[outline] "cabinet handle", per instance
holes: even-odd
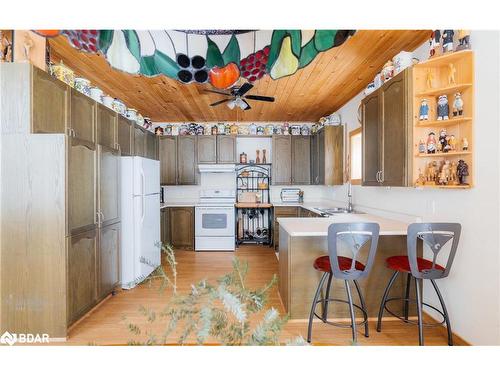
[[[380,171],[380,183],[383,183],[384,181],[384,171],[382,171],[384,170]]]
[[[377,171],[376,174],[376,181],[379,182],[380,182],[379,177],[379,175],[380,171]]]

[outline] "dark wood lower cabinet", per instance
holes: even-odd
[[[194,207],[171,207],[168,209],[169,215],[168,219],[169,225],[170,241],[174,249],[194,250],[195,217]]]
[[[279,206],[274,208],[274,212],[273,235],[273,244],[276,251],[280,250],[279,249],[279,223],[277,222],[277,218],[282,217],[319,217],[320,215],[303,207],[299,206]]]
[[[171,244],[170,243],[171,241],[170,237],[170,233],[169,208],[165,208],[161,209],[160,217],[161,227],[161,241],[163,245]]]
[[[98,270],[98,298],[101,299],[113,291],[120,281],[119,264],[120,238],[120,223],[118,223],[101,228],[99,231]]]
[[[69,324],[73,323],[86,313],[94,304],[96,300],[96,261],[97,239],[97,228],[68,238],[68,284],[67,288],[68,300],[68,315],[67,319]]]

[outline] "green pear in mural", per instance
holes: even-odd
[[[282,42],[280,51],[277,59],[273,65],[270,72],[270,76],[274,79],[276,79],[294,74],[298,69],[299,65],[299,61],[297,57],[293,54],[292,49],[291,36],[286,36]]]

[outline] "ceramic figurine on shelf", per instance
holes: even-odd
[[[456,151],[456,147],[457,141],[454,135],[452,135],[454,134],[450,135],[448,140],[449,150],[452,151]]]
[[[384,65],[381,72],[384,82],[390,80],[394,75],[394,66],[392,60],[388,60]]]
[[[461,93],[457,92],[458,93],[455,93],[453,105],[453,116],[462,116],[463,112],[463,100],[461,96]]]
[[[458,185],[457,169],[457,165],[456,162],[453,161],[451,164],[450,169],[450,174],[449,183],[452,185]]]
[[[428,89],[432,89],[434,86],[434,76],[431,70],[429,70],[431,69],[427,70],[426,80],[426,84]]]
[[[465,137],[463,138],[462,139],[462,150],[464,151],[468,151],[469,144],[467,138]]]
[[[263,149],[262,152],[263,156],[262,154],[262,163],[265,164],[267,163],[266,151],[267,153],[266,149]]]
[[[437,163],[434,161],[428,163],[426,173],[426,184],[435,184],[436,176],[436,169]]]
[[[430,48],[430,57],[433,57],[441,53],[440,48],[441,34],[440,30],[434,30],[431,35]]]
[[[469,176],[468,166],[466,162],[463,160],[459,160],[457,167],[457,172],[458,180],[460,185],[467,185],[466,181],[466,177]]]
[[[446,183],[450,183],[449,182],[451,178],[451,162],[448,160],[446,160],[442,168],[443,173],[444,171],[444,175],[446,182]]]
[[[436,152],[439,153],[441,153],[443,151],[443,147],[441,143],[439,142],[437,142],[436,148]]]
[[[258,126],[257,129],[257,135],[264,135],[264,127],[262,126]]]
[[[437,116],[438,114],[437,120],[439,121],[444,120],[448,120],[449,118],[449,108],[447,95],[440,95],[437,102]]]
[[[165,128],[165,132],[164,130],[165,135],[172,135],[172,125],[167,125]]]
[[[445,129],[442,129],[439,134],[438,142],[439,142],[441,151],[446,152],[445,150],[447,145],[447,133]]]
[[[418,146],[418,152],[422,154],[425,154],[427,150],[425,142],[421,139]]]
[[[233,135],[237,135],[238,133],[238,126],[236,124],[232,124],[234,125],[231,125],[230,130],[230,134]]]
[[[455,84],[456,82],[455,80],[456,68],[453,63],[449,63],[448,66],[448,84],[451,85]]]
[[[425,184],[426,180],[424,174],[422,173],[420,167],[418,170],[418,177],[415,184],[417,186],[421,186]]]
[[[288,122],[285,122],[282,127],[282,134],[286,135],[290,134],[290,127]]]
[[[155,134],[158,135],[162,135],[164,134],[164,130],[163,127],[159,126],[158,125],[155,129]]]
[[[465,50],[465,49],[469,49],[471,48],[470,43],[470,30],[458,30],[458,38],[459,44],[456,48],[456,51]]]
[[[426,143],[427,149],[427,153],[430,154],[434,154],[436,151],[436,143],[435,134],[434,132],[430,132],[428,135],[427,141]]]
[[[429,110],[428,99],[422,99],[421,102],[419,112],[419,119],[420,121],[424,120],[428,120]]]
[[[443,152],[447,153],[447,152],[451,151],[451,147],[450,142],[451,137],[447,135],[446,138],[446,144],[443,148]]]
[[[218,133],[218,129],[217,125],[213,125],[211,128],[211,134],[213,135],[217,135]]]
[[[250,135],[257,135],[257,125],[253,123],[249,125],[249,131]]]
[[[256,158],[255,162],[256,164],[260,164],[261,160],[260,159],[260,150],[256,150]]]
[[[454,30],[444,30],[442,35],[443,49],[443,53],[451,52],[454,50],[453,45]]]

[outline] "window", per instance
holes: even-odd
[[[349,142],[348,169],[350,176],[351,183],[357,185],[361,185],[362,159],[362,131],[361,127],[349,132]]]

